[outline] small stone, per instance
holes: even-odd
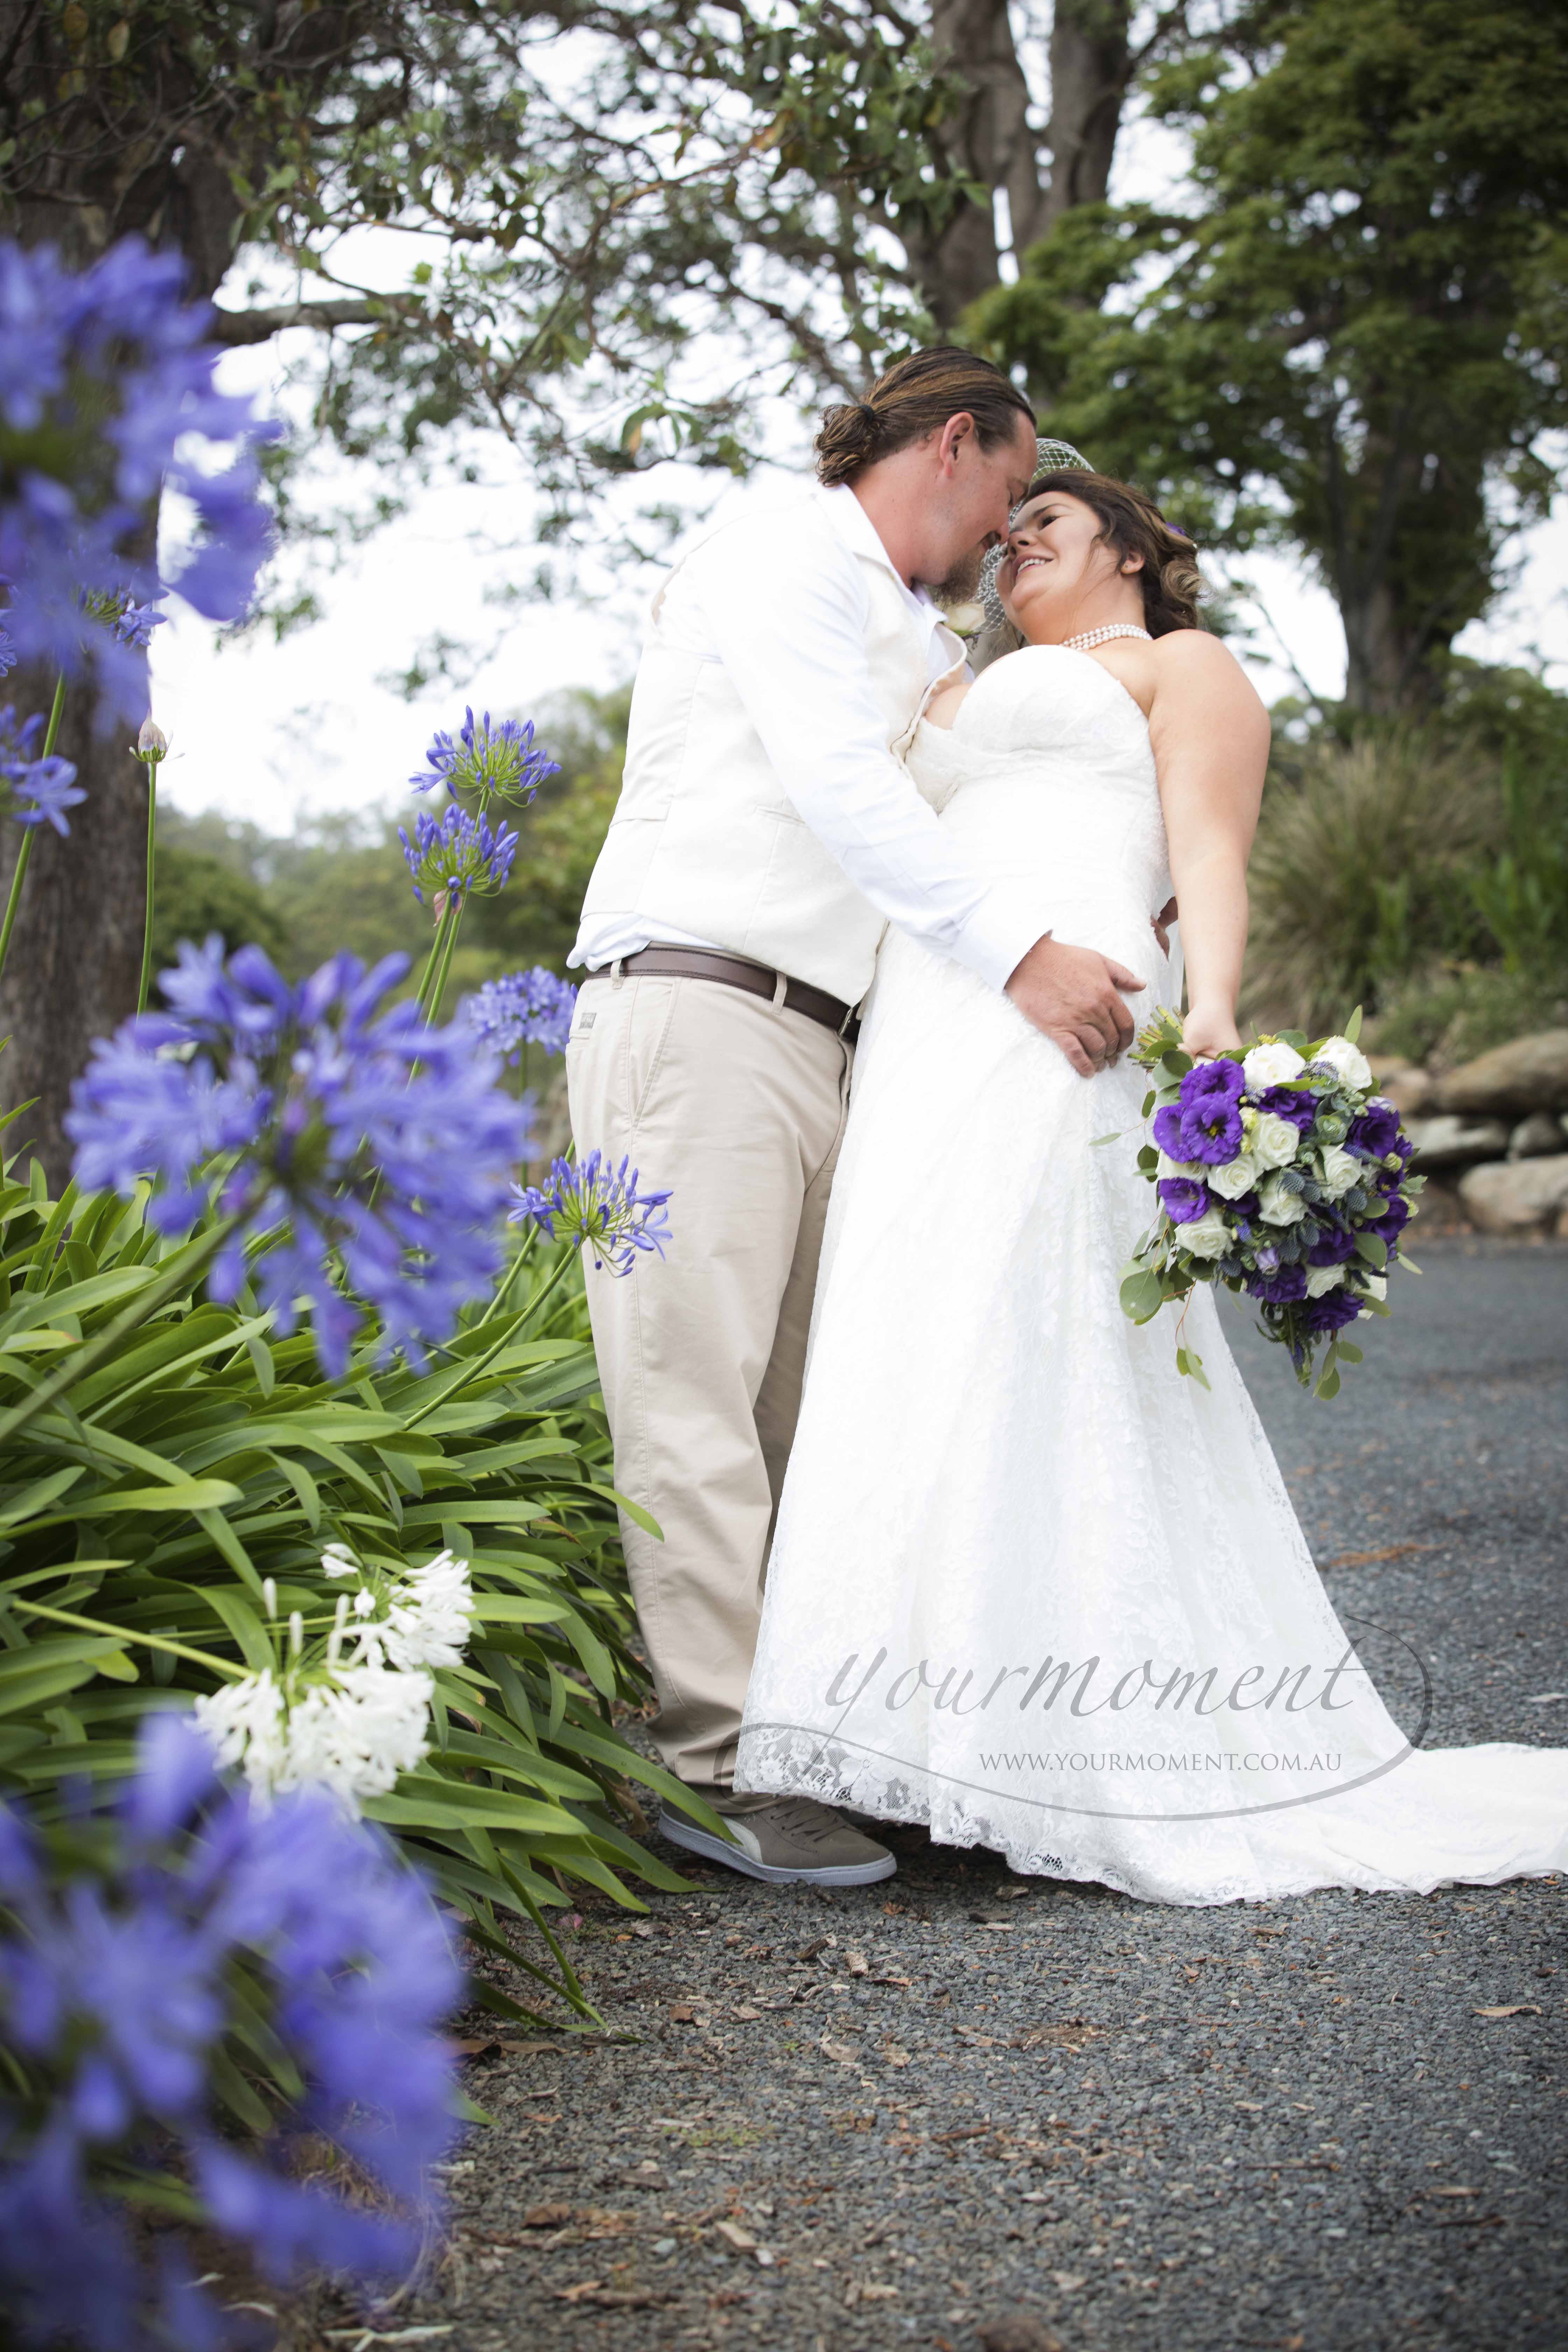
[[[1002,2315],[982,2325],[978,2331],[980,2342],[985,2352],[1062,2352],[1060,2339],[1033,2315],[1025,2312],[1017,2311]]]
[[[1431,1074],[1415,1063],[1374,1055],[1369,1056],[1376,1091],[1393,1104],[1405,1120],[1429,1113],[1436,1108],[1437,1081]]]
[[[1561,1213],[1568,1209],[1568,1153],[1471,1168],[1460,1181],[1460,1199],[1472,1223],[1483,1233],[1497,1234],[1543,1233],[1558,1225]]]
[[[1447,1075],[1437,1089],[1437,1107],[1445,1112],[1519,1118],[1537,1109],[1568,1109],[1568,1029],[1552,1029],[1511,1041]]]
[[[1563,1151],[1564,1131],[1562,1118],[1545,1110],[1532,1113],[1515,1127],[1510,1137],[1507,1156],[1510,1161],[1551,1156]]]
[[[1482,1160],[1502,1160],[1510,1141],[1509,1129],[1499,1119],[1473,1120],[1451,1114],[1408,1120],[1406,1129],[1415,1148],[1415,1165],[1421,1170],[1470,1165]]]

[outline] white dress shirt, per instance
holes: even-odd
[[[869,558],[885,569],[927,636],[929,679],[964,675],[962,649],[930,595],[903,583],[851,488],[814,488],[787,505],[736,517],[697,546],[678,568],[654,607],[664,641],[700,659],[722,664],[791,804],[851,881],[881,914],[938,951],[959,960],[1000,990],[1043,929],[1030,894],[984,876],[942,826],[889,745],[886,721],[873,693],[863,648],[869,605],[860,563]],[[641,906],[633,916],[610,912],[584,922],[569,961],[595,970],[656,941],[711,948],[715,942],[659,920],[656,907]],[[834,530],[802,531],[798,519],[814,506]],[[841,561],[823,562],[824,541],[843,552]]]

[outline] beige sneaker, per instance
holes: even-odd
[[[897,1865],[893,1853],[848,1824],[833,1809],[805,1797],[703,1792],[727,1822],[731,1840],[723,1840],[667,1807],[661,1809],[660,1830],[668,1841],[748,1875],[773,1884],[802,1882],[837,1887],[873,1884],[894,1874]]]

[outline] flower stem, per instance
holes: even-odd
[[[460,899],[448,893],[421,980],[416,1001],[420,1010],[429,1018],[429,1009]]]
[[[531,1319],[571,1267],[577,1254],[569,1246],[544,1283],[480,1357],[463,1364],[448,1386],[405,1418],[405,1428],[412,1428],[447,1402],[487,1370],[500,1353]],[[498,1298],[502,1296],[511,1278],[510,1275],[498,1292]],[[521,1260],[514,1261],[513,1273]],[[489,1309],[481,1323],[489,1318]]]
[[[30,858],[36,827],[29,825],[24,828],[3,923],[0,927],[0,976],[3,974],[20,904],[25,878]],[[58,731],[65,695],[65,676],[62,670],[58,678],[51,712],[40,757],[47,758],[53,752]]]
[[[426,1009],[426,1019],[432,1027],[437,1023],[467,901],[467,893],[457,894],[455,903],[449,897],[447,911],[450,920],[442,958],[436,975],[431,999]]]
[[[137,1007],[138,1015],[145,1012],[149,994],[152,960],[154,914],[155,843],[157,761],[145,761],[148,799],[145,884],[144,936]]]

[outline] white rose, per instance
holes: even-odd
[[[1245,1117],[1251,1122],[1247,1141],[1247,1154],[1261,1171],[1280,1170],[1295,1159],[1300,1140],[1300,1132],[1291,1121],[1277,1114],[1266,1112],[1248,1112]]]
[[[1210,1171],[1202,1163],[1184,1163],[1176,1161],[1162,1151],[1159,1155],[1156,1173],[1158,1179],[1190,1179],[1199,1181],[1205,1181]]]
[[[1324,1190],[1331,1199],[1339,1199],[1362,1180],[1364,1164],[1353,1154],[1338,1145],[1330,1145],[1323,1148],[1321,1182]]]
[[[1314,1061],[1330,1065],[1344,1083],[1356,1089],[1365,1089],[1372,1085],[1372,1074],[1369,1063],[1355,1045],[1342,1035],[1329,1038],[1313,1056]]]
[[[1177,1237],[1182,1247],[1192,1255],[1205,1259],[1216,1259],[1226,1255],[1231,1244],[1231,1234],[1224,1219],[1216,1210],[1211,1209],[1200,1218],[1177,1227]]]
[[[1260,1189],[1260,1211],[1265,1221],[1279,1226],[1293,1223],[1305,1215],[1306,1204],[1301,1194],[1285,1187],[1279,1175],[1276,1173],[1267,1178]]]
[[[1204,1177],[1211,1192],[1226,1200],[1237,1200],[1253,1188],[1261,1171],[1258,1164],[1246,1151],[1228,1163],[1204,1169]]]
[[[1346,1270],[1343,1265],[1310,1268],[1307,1274],[1306,1295],[1310,1297],[1317,1297],[1343,1284]]]
[[[1382,1300],[1385,1297],[1387,1289],[1387,1277],[1384,1275],[1373,1272],[1367,1272],[1363,1275],[1363,1286],[1368,1294],[1375,1299]]]
[[[1301,1055],[1284,1042],[1276,1040],[1260,1044],[1250,1050],[1243,1059],[1244,1076],[1247,1087],[1256,1093],[1288,1081],[1299,1075],[1305,1066]]]

